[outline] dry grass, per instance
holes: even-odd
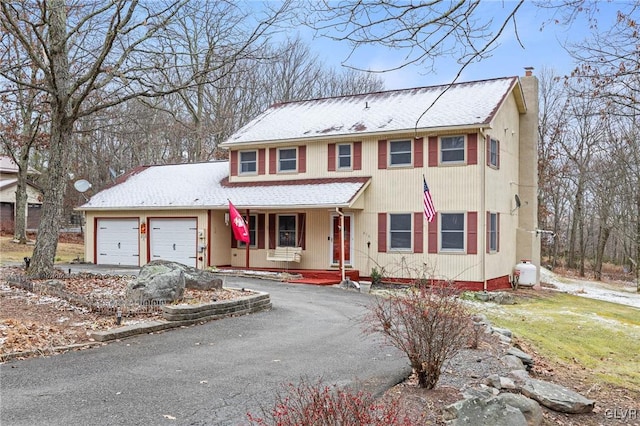
[[[31,257],[35,246],[35,241],[33,240],[26,244],[20,244],[13,242],[13,236],[0,236],[0,264],[7,264],[17,262],[22,264],[24,257]],[[77,258],[84,259],[84,243],[76,236],[73,238],[66,237],[61,239],[58,244],[56,253],[55,262],[60,263],[67,263]]]

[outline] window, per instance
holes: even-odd
[[[442,251],[464,251],[464,213],[457,213],[453,214],[441,213],[441,247]]]
[[[390,166],[403,166],[412,165],[412,142],[409,140],[402,141],[391,141],[389,149],[390,157]]]
[[[489,216],[489,251],[494,252],[498,251],[498,213],[490,213]]]
[[[297,152],[296,148],[288,148],[284,149],[278,149],[278,172],[295,172],[297,169]]]
[[[239,163],[240,167],[239,174],[255,174],[257,170],[257,151],[243,151],[239,153],[240,157]]]
[[[498,168],[499,164],[498,160],[499,156],[499,143],[500,142],[495,139],[491,138],[490,140],[489,155],[489,166],[493,167]]]
[[[411,250],[412,234],[412,214],[390,214],[389,217],[390,224],[389,228],[390,250]]]
[[[255,248],[257,245],[257,231],[256,233],[257,227],[257,215],[249,215],[248,227],[250,239],[249,246]],[[241,242],[243,241],[238,241],[238,248],[245,248],[247,243]],[[243,216],[244,219],[247,220],[247,216]]]
[[[338,144],[337,147],[337,168],[340,170],[350,170],[352,167],[352,159],[351,144]]]
[[[464,136],[448,136],[441,138],[441,163],[461,163],[465,161],[465,156],[464,149],[465,145],[464,140]]]
[[[278,215],[278,234],[277,238],[278,246],[285,247],[296,247],[296,215]]]

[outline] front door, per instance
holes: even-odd
[[[340,227],[341,219],[340,215],[332,215],[331,221],[332,221],[331,257],[331,265],[339,265],[340,263],[341,252],[340,248],[341,244],[341,231]],[[352,215],[349,214],[345,214],[344,219],[344,261],[345,265],[351,265],[351,235]]]

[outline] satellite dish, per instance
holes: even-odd
[[[77,181],[74,184],[74,188],[79,192],[83,193],[90,189],[92,186],[92,184],[86,180],[82,179]]]
[[[521,201],[518,195],[519,194],[515,194],[515,200],[516,208],[520,208],[521,206]]]

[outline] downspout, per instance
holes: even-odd
[[[340,216],[340,261],[339,268],[341,272],[341,282],[345,282],[345,270],[344,266],[345,262],[344,243],[344,215],[341,211],[337,206],[335,209],[336,213]]]
[[[482,151],[484,155],[480,157],[484,160],[479,163],[481,164],[482,176],[481,182],[482,188],[480,222],[485,225],[479,229],[483,229],[483,236],[482,241],[485,243],[480,247],[481,257],[482,255],[481,269],[483,285],[483,290],[487,292],[486,265],[487,229],[488,225],[487,221],[486,202],[486,169],[487,165],[486,158],[487,148],[487,138],[484,133],[484,129],[480,127],[480,134],[482,137],[484,150]]]

